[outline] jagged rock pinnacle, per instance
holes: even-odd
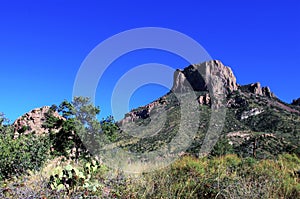
[[[216,60],[210,61],[199,64],[191,65],[183,70],[176,70],[174,75],[174,79],[172,91],[175,92],[185,92],[190,90],[189,83],[194,91],[208,91],[211,83],[209,79],[212,77],[218,77],[221,81],[226,91],[224,92],[228,93],[233,91],[238,90],[238,86],[236,82],[236,78],[232,71],[229,67],[223,65],[221,61]]]

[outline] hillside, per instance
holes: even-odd
[[[21,116],[12,124],[5,123],[6,119],[0,114],[0,198],[152,198],[284,198],[300,198],[300,98],[289,104],[279,100],[269,87],[262,87],[259,82],[243,85],[239,85],[233,71],[219,61],[215,60],[189,66],[182,70],[175,70],[173,88],[165,95],[147,105],[131,110],[122,120],[115,122],[112,116],[98,122],[97,117],[101,109],[93,105],[87,97],[76,97],[70,102],[65,100],[61,104],[37,108]]]
[[[120,127],[127,126],[132,123],[136,124],[135,126],[147,125],[152,120],[156,120],[163,109],[167,114],[167,119],[162,129],[149,137],[145,137],[138,139],[134,138],[134,144],[130,141],[126,144],[122,143],[122,147],[134,152],[139,152],[152,151],[169,143],[177,132],[180,125],[180,104],[176,97],[176,92],[184,93],[187,89],[186,82],[189,82],[193,89],[196,97],[193,101],[197,101],[198,108],[200,112],[200,117],[192,120],[199,120],[199,128],[193,142],[188,149],[188,152],[198,156],[206,134],[209,128],[209,124],[212,110],[212,96],[204,79],[200,75],[198,71],[205,71],[204,76],[211,76],[216,74],[220,77],[225,89],[225,102],[223,103],[226,108],[226,117],[224,120],[224,126],[219,134],[220,140],[225,139],[232,146],[232,150],[239,155],[246,157],[269,158],[285,152],[300,154],[300,108],[297,104],[297,99],[292,104],[288,104],[280,100],[271,91],[269,87],[261,87],[260,83],[252,83],[248,85],[240,85],[236,83],[236,78],[230,68],[225,66],[219,61],[210,61],[212,62],[189,66],[182,71],[176,70],[174,77],[174,84],[171,92],[150,104],[131,111],[130,113],[126,114],[124,119],[119,122]],[[147,131],[153,131],[147,127]],[[127,136],[126,141],[131,136]]]

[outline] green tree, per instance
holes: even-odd
[[[80,156],[89,156],[92,151],[88,150],[86,146],[99,146],[99,144],[102,140],[101,136],[101,123],[97,120],[97,116],[100,112],[100,108],[95,106],[91,103],[89,98],[83,97],[75,97],[71,103],[65,100],[57,107],[53,106],[49,111],[58,111],[66,120],[58,120],[57,118],[53,118],[51,112],[48,117],[45,125],[49,128],[53,128],[58,126],[56,125],[61,125],[61,130],[57,133],[52,133],[53,147],[58,153],[62,155],[69,156],[71,151],[74,152],[73,156],[77,162]],[[89,147],[90,149],[94,147]]]
[[[229,140],[225,138],[221,138],[216,144],[213,149],[211,153],[211,156],[222,156],[228,154],[233,154],[234,152],[233,146],[230,143],[229,145]]]
[[[112,116],[108,117],[104,120],[98,121],[97,116],[100,112],[100,108],[92,104],[89,98],[85,97],[76,97],[70,102],[64,100],[59,106],[53,105],[46,115],[46,122],[44,123],[44,127],[49,128],[52,142],[52,146],[54,150],[54,154],[75,158],[76,162],[81,157],[90,157],[90,155],[95,153],[105,144],[115,141],[117,137],[118,128]],[[53,116],[53,112],[58,111],[64,119],[60,119]],[[59,132],[55,133],[51,129],[60,129]]]
[[[109,116],[105,119],[102,119],[100,123],[101,123],[101,126],[102,132],[108,140],[110,142],[115,142],[118,138],[118,132],[119,128],[116,124],[115,120],[114,120],[113,116]]]
[[[4,133],[5,129],[9,126],[8,123],[9,123],[9,119],[6,118],[4,113],[0,113],[0,133]]]

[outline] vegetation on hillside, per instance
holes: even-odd
[[[284,104],[284,108],[264,97],[254,96],[248,93],[236,92],[228,96],[228,100],[234,102],[228,110],[224,128],[219,140],[207,157],[197,157],[206,132],[208,127],[211,110],[208,105],[199,106],[200,114],[200,127],[190,147],[183,156],[167,167],[150,173],[144,173],[137,175],[128,175],[119,170],[113,169],[103,163],[101,157],[94,157],[98,149],[109,143],[120,143],[119,146],[127,151],[138,153],[153,151],[171,141],[179,127],[180,111],[176,97],[170,93],[166,96],[168,118],[162,131],[150,137],[133,140],[129,132],[121,132],[111,116],[100,121],[96,119],[101,109],[92,105],[88,98],[78,97],[71,102],[64,101],[59,105],[53,105],[45,116],[44,128],[49,129],[49,133],[37,136],[34,132],[25,135],[20,132],[17,137],[13,128],[1,113],[0,118],[0,198],[147,198],[300,198],[300,155],[299,151],[300,118],[298,113],[285,110],[291,105]],[[262,113],[244,119],[240,119],[243,113],[254,108],[263,109]],[[149,117],[135,121],[140,125],[148,124]],[[54,110],[58,112],[63,118],[53,117]],[[241,135],[240,137],[228,136],[232,132]]]

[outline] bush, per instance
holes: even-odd
[[[300,198],[300,190],[299,179],[295,176],[293,171],[300,169],[299,158],[295,155],[285,154],[278,157],[278,160],[256,160],[252,158],[240,158],[236,155],[228,155],[217,157],[196,159],[191,157],[185,157],[177,161],[168,168],[152,173],[145,174],[141,177],[134,181],[130,181],[126,186],[128,188],[122,191],[124,198],[128,197],[135,198],[250,198]]]
[[[14,139],[12,131],[5,134],[1,134],[0,139],[0,178],[3,179],[9,178],[15,175],[20,175],[26,173],[27,170],[37,170],[41,167],[43,163],[47,158],[49,153],[50,143],[48,136],[37,136],[33,134],[26,135],[22,135],[22,136]]]

